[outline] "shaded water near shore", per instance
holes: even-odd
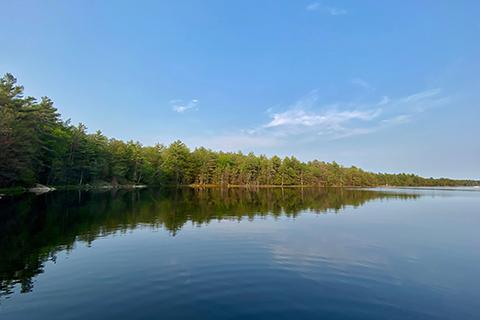
[[[358,190],[303,188],[250,190],[244,189],[199,189],[179,189],[112,190],[101,192],[55,192],[38,196],[25,195],[0,199],[0,319],[152,319],[315,319],[324,318],[385,319],[424,318],[437,319],[480,319],[480,281],[477,276],[480,263],[478,230],[480,226],[480,193],[457,190]]]

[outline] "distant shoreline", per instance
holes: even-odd
[[[378,186],[372,188],[385,189],[398,189],[417,190],[427,190],[448,191],[480,191],[480,186],[391,186],[387,187]]]
[[[345,185],[341,186],[303,185],[234,185],[206,184],[202,185],[198,184],[178,185],[148,185],[138,184],[110,185],[105,184],[103,185],[92,185],[74,186],[70,185],[52,186],[45,186],[44,191],[40,190],[34,191],[39,187],[34,187],[30,188],[26,187],[18,187],[4,188],[0,189],[0,197],[6,195],[16,195],[27,193],[41,194],[54,191],[68,191],[115,190],[129,190],[161,187],[170,188],[214,189],[267,189],[271,188],[278,189],[287,188],[285,189],[312,188],[339,188],[372,189],[400,189],[423,190],[451,190],[480,191],[480,186],[391,186],[393,185],[386,186],[382,185],[372,186],[353,186]]]

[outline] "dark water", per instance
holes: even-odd
[[[480,192],[471,191],[393,190],[386,191],[301,189],[221,190],[147,190],[94,193],[59,192],[38,196],[31,195],[0,199],[0,319],[311,319],[480,319]]]

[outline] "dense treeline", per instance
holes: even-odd
[[[141,184],[156,185],[165,184],[228,185],[279,185],[356,186],[392,185],[405,186],[446,186],[479,184],[477,181],[442,179],[427,179],[411,174],[374,174],[355,167],[343,167],[334,162],[328,163],[316,160],[305,163],[293,157],[280,158],[276,156],[269,158],[263,155],[223,152],[216,152],[203,148],[197,148],[193,151],[180,141],[176,141],[169,145],[143,146],[138,142],[109,139],[100,132],[88,133],[85,124],[73,125],[68,121],[63,121],[50,98],[44,97],[39,101],[32,97],[23,97],[23,86],[17,85],[16,80],[11,74],[6,74],[0,81],[0,187],[27,186],[37,183],[49,185],[73,185],[80,186],[107,183],[115,185],[124,184]]]

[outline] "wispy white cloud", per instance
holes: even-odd
[[[309,11],[314,11],[319,9],[320,7],[320,3],[316,2],[312,3],[311,2],[308,6],[307,4],[306,10]]]
[[[450,101],[449,97],[441,95],[441,89],[437,88],[415,93],[407,96],[394,99],[384,95],[378,103],[337,103],[329,105],[319,105],[318,100],[318,92],[316,91],[305,99],[300,100],[282,112],[272,114],[270,120],[262,127],[266,130],[276,130],[288,135],[303,133],[314,133],[330,139],[342,138],[372,133],[390,126],[400,125],[413,120],[416,114],[423,112],[431,108],[443,105]]]
[[[314,2],[307,5],[306,10],[309,11],[316,11],[331,15],[333,16],[344,15],[348,13],[346,9],[330,6],[324,5],[319,2]]]
[[[170,103],[172,110],[178,113],[183,113],[192,110],[198,110],[198,105],[199,101],[197,99],[193,99],[188,101],[181,100],[179,99],[175,99],[170,101]]]
[[[209,139],[207,144],[209,147],[233,151],[255,147],[263,148],[285,146],[302,143],[313,143],[323,140],[329,140],[344,139],[364,135],[373,134],[382,130],[402,125],[414,120],[419,113],[426,112],[428,109],[442,105],[449,101],[449,97],[443,96],[439,88],[419,92],[403,97],[391,98],[387,96],[381,96],[371,103],[343,102],[338,102],[331,104],[321,104],[319,91],[315,90],[280,111],[275,112],[273,108],[268,108],[265,114],[268,118],[264,123],[252,128],[248,128],[227,133],[223,136],[216,136]]]
[[[438,88],[433,89],[429,90],[428,90],[413,94],[406,97],[402,99],[405,102],[415,102],[419,101],[432,97],[436,96],[442,91]]]
[[[378,104],[379,106],[388,104],[391,101],[389,97],[387,96],[383,96]]]
[[[370,110],[365,111],[355,110],[349,110],[343,111],[331,110],[323,112],[310,112],[303,110],[288,110],[284,112],[274,114],[270,122],[263,126],[266,128],[270,128],[282,126],[303,126],[307,127],[322,126],[330,128],[334,128],[353,120],[359,120],[368,121],[378,116],[380,109]]]
[[[406,123],[411,121],[412,117],[412,115],[406,114],[403,114],[395,116],[394,117],[381,120],[381,123],[385,125],[394,125]]]
[[[427,111],[429,109],[444,105],[449,102],[450,102],[451,98],[447,96],[443,96],[440,88],[433,89],[427,90],[410,95],[400,99],[393,104],[395,107],[400,108],[407,106],[413,112],[419,113]]]
[[[327,9],[331,16],[332,15],[334,16],[339,15],[343,15],[347,14],[347,11],[345,9],[330,7],[327,8]]]
[[[374,86],[365,80],[361,78],[354,78],[350,80],[350,83],[367,91],[373,91],[375,90]]]
[[[284,111],[275,113],[269,113],[270,120],[259,128],[249,132],[258,134],[259,133],[280,137],[291,136],[297,136],[303,134],[311,134],[329,137],[349,136],[353,134],[361,134],[366,133],[366,125],[381,115],[382,110],[378,105],[373,107],[351,103],[338,103],[327,105],[319,105],[319,92],[315,90],[285,109]]]

